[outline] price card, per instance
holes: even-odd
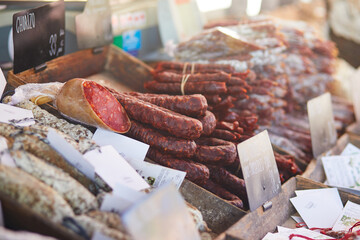
[[[331,97],[330,93],[326,93],[308,101],[307,106],[308,115],[309,119],[311,136],[313,154],[315,158],[327,151],[336,144],[337,135],[335,127],[334,119],[332,110]]]
[[[109,131],[102,129],[97,129],[93,136],[92,140],[94,140],[98,145],[102,146],[111,145],[117,150],[119,154],[123,157],[134,167],[133,164],[136,162],[143,162],[149,148],[149,145],[117,133]]]
[[[141,240],[145,239],[150,240],[164,240],[173,239],[180,240],[184,239],[199,240],[201,239],[190,213],[187,209],[186,204],[180,193],[176,189],[173,185],[166,185],[149,194],[143,199],[139,201],[127,211],[123,215],[123,221],[128,231],[135,240]]]
[[[244,178],[251,211],[256,209],[280,193],[281,189],[281,184],[279,174],[270,140],[268,134],[267,129],[251,138],[237,145],[238,153]]]
[[[111,22],[111,11],[108,0],[88,0],[83,13],[76,16],[75,20],[76,28],[77,44],[79,49],[91,48],[98,47],[110,44],[112,42],[113,38]]]
[[[129,164],[123,157],[119,155],[115,149],[110,145],[91,151],[87,152],[84,156],[95,168],[95,172],[106,182],[107,182],[112,189],[115,189],[117,184],[119,183],[139,191],[150,187],[146,182]]]
[[[94,180],[95,176],[95,168],[84,158],[82,154],[78,151],[60,135],[54,130],[50,129],[47,135],[47,139],[49,142],[51,147],[54,149],[66,159],[71,165],[75,167],[81,172],[89,178],[93,180]]]
[[[38,66],[54,58],[64,55],[65,45],[65,10],[64,1],[59,1],[36,8],[19,12],[13,15],[13,25],[14,59],[14,74],[21,72],[30,68]]]
[[[1,98],[5,89],[7,82],[3,73],[0,67],[0,98]]]
[[[103,201],[100,209],[103,211],[113,212],[118,214],[120,215],[127,209],[146,195],[144,192],[135,191],[135,190],[125,186],[126,185],[118,184],[114,189],[114,191],[110,194],[106,194]]]
[[[359,92],[360,86],[360,68],[358,68],[352,76],[351,81],[352,87],[352,93],[353,103],[356,120],[357,124],[358,123],[360,122],[360,96]]]
[[[33,114],[31,110],[29,110],[0,103],[0,122],[9,123],[18,126],[28,126],[34,124],[35,124],[35,122]]]

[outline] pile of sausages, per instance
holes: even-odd
[[[234,143],[213,137],[209,137],[216,127],[216,119],[213,113],[207,110],[208,105],[205,97],[199,94],[179,96],[173,96],[161,94],[120,93],[112,89],[109,89],[116,98],[124,107],[131,121],[131,128],[126,134],[130,137],[146,143],[150,145],[147,157],[159,164],[186,172],[186,178],[216,194],[239,208],[243,208],[247,207],[246,193],[244,180],[226,170],[225,167],[234,163],[237,158],[237,151]],[[233,188],[238,191],[232,191]],[[228,181],[232,181],[230,185]]]

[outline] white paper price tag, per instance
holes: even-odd
[[[136,162],[143,162],[149,148],[149,145],[133,139],[116,133],[101,129],[97,129],[92,138],[97,144],[101,146],[112,145],[122,157],[124,157],[132,166]]]
[[[123,185],[119,184],[115,189],[112,194],[106,194],[103,201],[100,209],[103,211],[114,212],[120,215],[127,209],[146,195],[145,193],[136,191]]]
[[[149,186],[146,182],[124,158],[118,154],[118,153],[111,145],[100,147],[100,151],[97,149],[86,153],[84,156],[95,168],[96,173],[106,182],[108,183],[111,188],[115,189],[117,184],[122,184],[131,188],[135,190],[139,191],[143,189],[149,188]]]
[[[123,221],[128,231],[132,236],[134,240],[167,240],[171,239],[182,240],[199,240],[201,239],[190,213],[187,209],[185,202],[181,195],[173,185],[166,185],[149,194],[142,200],[137,202],[136,204],[123,214]]]
[[[93,166],[84,158],[82,154],[78,151],[60,135],[54,130],[50,129],[47,135],[47,138],[49,142],[51,147],[57,151],[60,154],[72,165],[89,178],[93,180],[94,180],[95,176],[95,171],[94,166]]]
[[[329,93],[324,94],[319,96],[308,101],[307,106],[308,115],[309,119],[313,154],[315,158],[327,151],[336,144],[337,135],[335,127],[334,119],[332,110],[331,97]]]
[[[3,73],[0,67],[0,99],[1,97],[2,96],[6,86],[7,82]]]
[[[277,195],[281,190],[281,184],[279,174],[270,140],[266,130],[239,144],[237,147],[243,174],[246,186],[247,195],[249,200],[250,210],[253,211]]]
[[[33,114],[31,110],[23,109],[18,107],[12,106],[5,104],[0,103],[0,122],[9,123],[19,126],[28,126],[34,124],[35,124],[34,118]]]

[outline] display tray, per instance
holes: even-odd
[[[151,78],[151,68],[139,60],[131,56],[115,46],[112,45],[104,47],[99,53],[94,53],[94,50],[90,49],[84,50],[57,58],[48,62],[46,69],[36,72],[33,68],[17,74],[10,71],[8,75],[8,83],[15,87],[28,83],[65,82],[73,78],[85,78],[94,80],[104,85],[114,88],[119,91],[133,91],[144,92],[143,83]],[[217,235],[223,232],[231,226],[247,213],[223,200],[215,195],[189,181],[185,180],[180,188],[180,190],[186,201],[199,209],[202,214],[205,221],[210,229]],[[56,112],[51,109],[51,105],[46,105],[45,109],[53,113]]]
[[[269,232],[274,232],[277,226],[282,226],[290,228],[296,228],[296,222],[290,217],[298,213],[289,200],[291,198],[296,196],[295,191],[296,190],[316,189],[329,187],[328,186],[300,176],[291,179],[282,186],[282,190],[280,194],[271,200],[273,207],[266,211],[261,207],[254,211],[248,214],[242,218],[225,232],[216,238],[216,240],[252,240],[261,239]],[[356,195],[339,190],[339,192],[343,205],[349,200],[360,205],[360,197]]]

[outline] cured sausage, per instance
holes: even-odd
[[[195,73],[200,71],[205,72],[209,72],[216,70],[220,70],[225,72],[230,73],[234,72],[234,68],[232,66],[223,64],[197,64],[199,63],[194,64],[190,63],[176,62],[165,61],[157,64],[156,69],[157,71],[170,69],[171,70],[177,70],[183,73],[184,67],[186,72],[191,72],[191,71],[195,72]]]
[[[232,141],[232,142],[237,140],[242,136],[239,133],[232,131],[221,129],[216,129],[212,132],[211,136],[215,138],[222,139],[228,141]]]
[[[224,72],[220,72],[218,73],[203,73],[189,74],[189,76],[187,82],[192,82],[209,81],[226,82],[230,80],[231,75]],[[183,79],[185,74],[180,73],[168,72],[160,72],[155,75],[155,80],[159,82],[168,83],[181,83]]]
[[[210,104],[215,104],[220,103],[222,99],[221,98],[218,94],[214,95],[208,95],[204,94],[205,97],[209,105]]]
[[[211,133],[215,130],[216,124],[216,120],[215,116],[212,112],[208,111],[206,111],[205,116],[199,119],[201,122],[203,126],[203,134],[201,135],[207,136],[211,135]]]
[[[235,144],[224,140],[213,138],[201,138],[194,141],[197,143],[197,149],[195,155],[196,160],[200,162],[225,166],[226,165],[231,165],[235,160],[237,155],[236,148]]]
[[[203,93],[204,94],[217,94],[226,93],[227,91],[226,84],[227,83],[223,82],[199,81],[201,82],[187,82],[184,86],[184,92],[187,94]],[[144,87],[149,90],[153,92],[159,93],[178,94],[182,94],[181,89],[181,83],[162,83],[155,81],[152,81],[144,83]]]
[[[203,130],[202,124],[199,120],[186,116],[179,114],[167,109],[163,108],[129,95],[111,90],[111,91],[118,100],[124,107],[129,115],[131,119],[136,120],[140,122],[148,124],[157,129],[163,130],[168,132],[172,134],[177,137],[188,139],[195,139],[199,138]]]
[[[147,157],[148,157],[155,162],[167,167],[183,171],[187,172],[186,173],[186,178],[195,183],[200,184],[204,184],[209,177],[210,176],[209,169],[204,165],[203,164],[176,158],[168,154],[165,154],[151,147],[150,148],[147,155]]]
[[[243,209],[243,203],[241,199],[235,195],[223,188],[221,185],[217,184],[211,180],[209,178],[205,183],[200,185],[202,187],[223,199],[228,200],[231,204],[235,205],[235,206]]]
[[[216,166],[212,166],[208,165],[208,167],[210,171],[210,177],[214,182],[219,184],[221,185],[228,190],[236,195],[243,200],[247,199],[247,195],[246,191],[245,182],[244,180],[232,174],[223,168]]]
[[[186,95],[182,95],[174,96],[163,94],[148,94],[133,92],[129,92],[131,93],[126,93],[144,101],[149,102],[156,105],[188,116],[197,117],[204,115],[208,107],[207,101],[204,96],[200,94]]]
[[[77,78],[75,78],[65,83],[56,97],[55,102],[58,111],[63,115],[69,118],[85,124],[110,130],[121,133],[127,132],[130,128],[130,121],[124,109],[112,94],[104,87],[93,81]]]
[[[126,135],[133,138],[148,144],[152,147],[156,148],[163,151],[163,152],[168,153],[174,155],[178,157],[191,158],[195,154],[196,148],[196,144],[193,140],[189,140],[173,137],[162,133],[158,130],[156,130],[148,126],[132,120],[132,124],[130,129]]]

